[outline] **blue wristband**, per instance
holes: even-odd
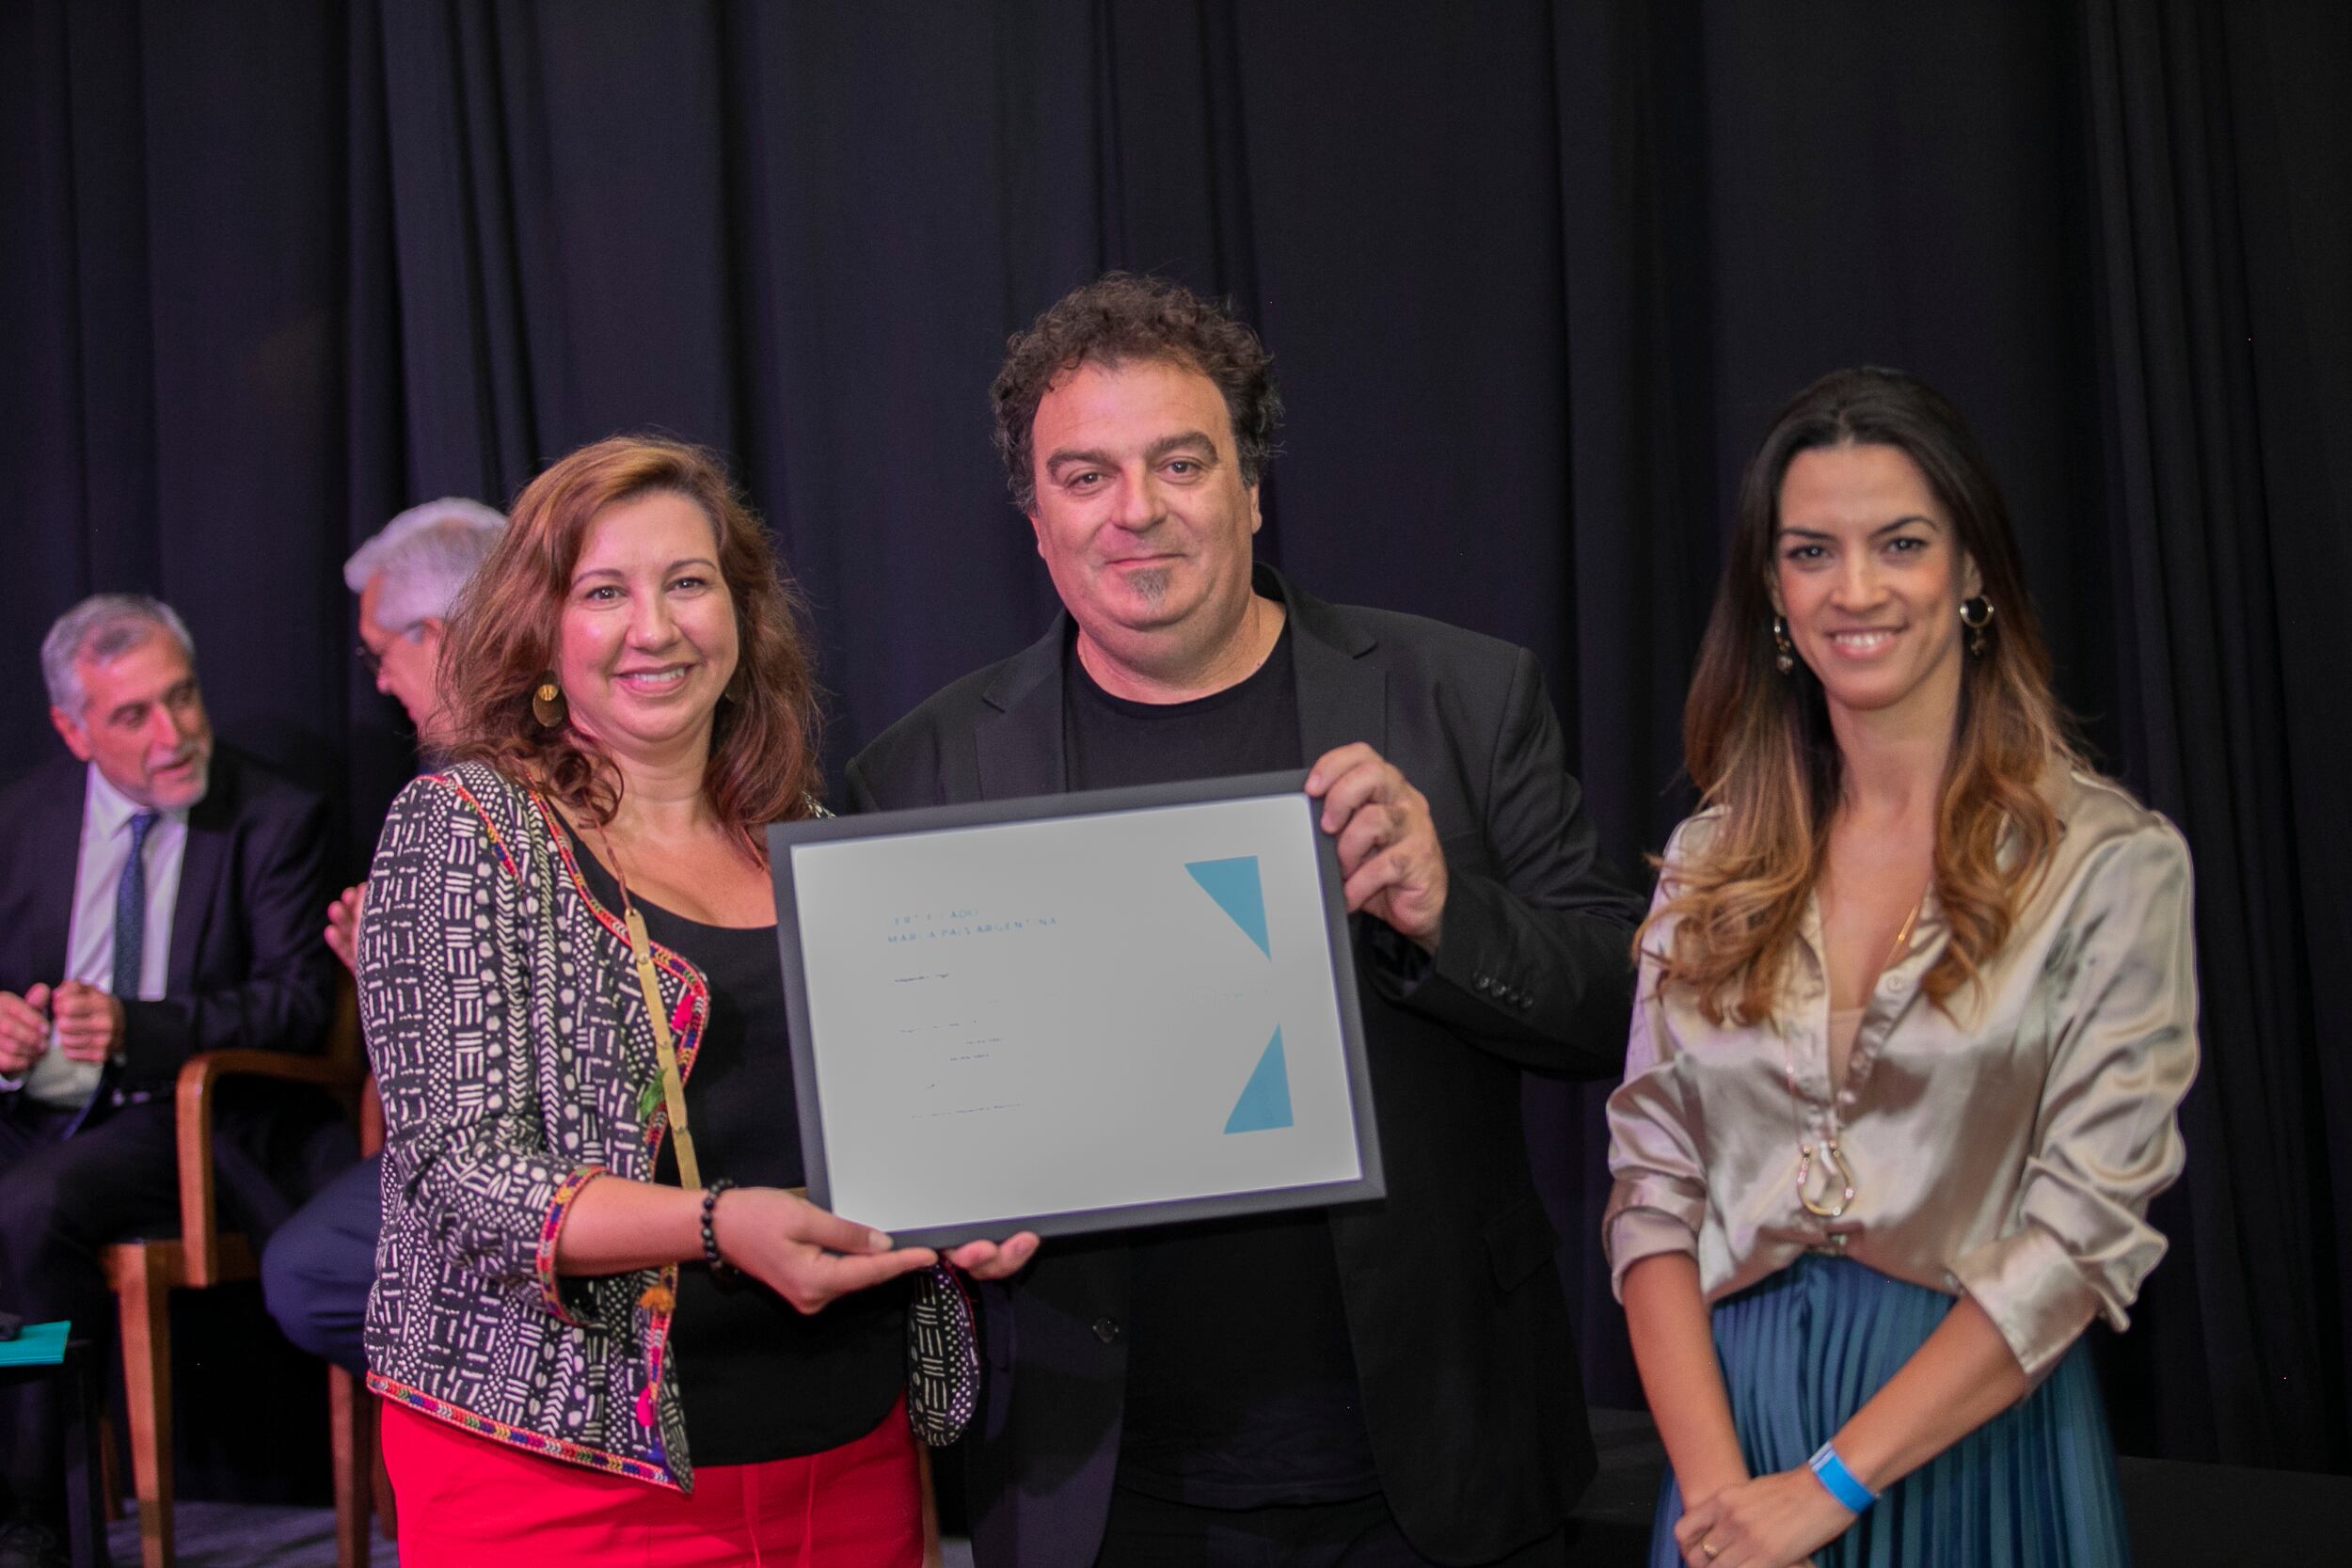
[[[1826,1442],[1809,1458],[1808,1466],[1833,1497],[1847,1509],[1858,1514],[1870,1507],[1877,1496],[1856,1479],[1838,1455],[1831,1443]]]

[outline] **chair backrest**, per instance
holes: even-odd
[[[358,1147],[363,1159],[373,1157],[381,1152],[385,1140],[385,1121],[380,1095],[372,1074],[360,1085],[357,1122]]]
[[[370,1064],[366,1056],[358,1006],[355,982],[350,972],[338,963],[335,998],[322,1057],[339,1069],[354,1087],[342,1096],[347,1109],[357,1111],[360,1085],[370,1081]]]
[[[178,1284],[201,1288],[228,1279],[251,1276],[251,1264],[241,1261],[252,1251],[242,1237],[230,1237],[221,1230],[216,1201],[212,1139],[214,1089],[219,1076],[241,1073],[312,1084],[337,1098],[347,1116],[356,1116],[360,1108],[367,1065],[361,1051],[355,987],[348,973],[339,971],[333,1009],[321,1053],[309,1058],[233,1048],[204,1053],[183,1064],[176,1088],[181,1235],[184,1261]]]

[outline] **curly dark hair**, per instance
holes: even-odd
[[[1244,484],[1258,484],[1276,450],[1272,439],[1283,409],[1272,377],[1272,356],[1250,328],[1232,315],[1228,302],[1206,299],[1172,280],[1115,271],[1064,296],[1008,341],[1006,359],[991,388],[995,442],[1016,504],[1025,513],[1035,506],[1032,432],[1038,406],[1057,377],[1089,360],[1106,367],[1136,361],[1168,361],[1196,371],[1216,385],[1227,405]]]

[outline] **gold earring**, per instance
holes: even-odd
[[[1986,652],[1988,641],[1985,631],[1994,618],[1994,608],[1986,596],[1979,595],[1963,601],[1959,608],[1960,620],[1970,632],[1966,648],[1971,655],[1981,657]]]
[[[1787,676],[1794,667],[1794,647],[1788,635],[1788,626],[1784,616],[1776,615],[1772,619],[1772,635],[1775,650],[1774,664],[1779,673]]]
[[[543,675],[532,694],[531,706],[534,718],[541,726],[549,729],[561,728],[568,719],[568,709],[563,692],[551,672]]]

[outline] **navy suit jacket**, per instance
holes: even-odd
[[[308,1053],[322,1047],[331,1015],[335,968],[321,935],[330,890],[326,801],[261,768],[226,746],[215,746],[206,795],[190,810],[163,998],[126,1001],[123,1062],[105,1070],[95,1110],[171,1093],[181,1066],[196,1053],[228,1046]],[[86,763],[60,756],[0,791],[0,988],[20,995],[34,983],[56,984],[64,976],[87,786]],[[243,1084],[225,1088],[216,1120],[223,1188],[240,1221],[263,1230],[306,1181],[287,1163],[312,1158],[294,1149],[315,1127],[322,1096],[287,1096]]]
[[[1367,1422],[1386,1497],[1412,1545],[1440,1562],[1486,1561],[1557,1528],[1596,1466],[1564,1301],[1552,1263],[1559,1243],[1531,1179],[1520,1120],[1520,1070],[1602,1079],[1620,1072],[1633,989],[1630,942],[1642,903],[1605,878],[1534,657],[1510,644],[1414,616],[1318,602],[1261,565],[1258,588],[1288,604],[1305,758],[1355,740],[1371,744],[1428,798],[1450,871],[1442,941],[1433,960],[1375,920],[1356,919],[1362,1010],[1389,1195],[1381,1202],[1330,1210],[1330,1225]],[[1101,1544],[1120,1444],[1130,1277],[1125,1243],[1114,1236],[1049,1243],[1016,1284],[984,1300],[988,1399],[969,1443],[976,1551],[985,1568],[1088,1568]],[[950,685],[886,732],[849,765],[848,784],[859,809],[892,809],[1062,792],[1064,617],[1029,650]]]

